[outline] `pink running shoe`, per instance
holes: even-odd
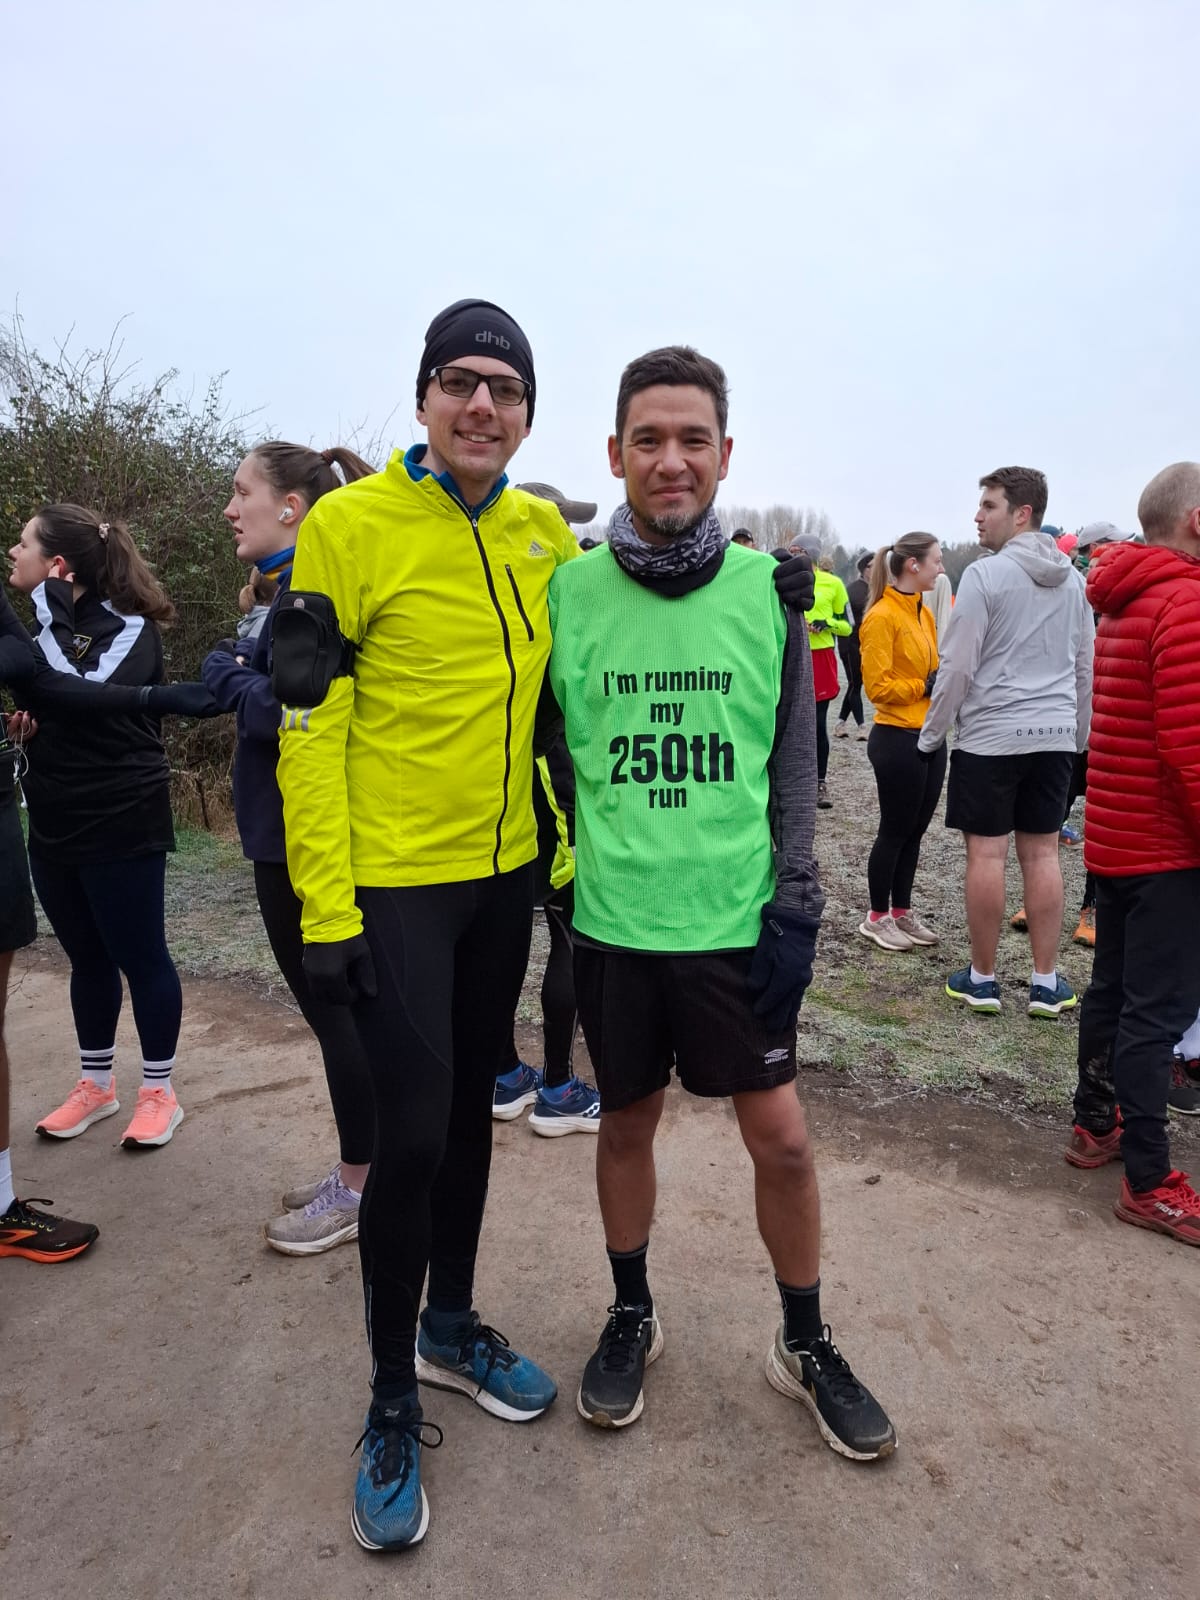
[[[143,1086],[138,1093],[134,1116],[122,1137],[121,1144],[127,1149],[162,1146],[169,1142],[185,1116],[173,1090]]]
[[[43,1138],[69,1139],[81,1135],[94,1123],[116,1113],[120,1109],[114,1077],[107,1090],[101,1090],[91,1079],[81,1078],[64,1102],[36,1125],[36,1133]]]

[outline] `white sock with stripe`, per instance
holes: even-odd
[[[9,1210],[15,1199],[12,1177],[11,1156],[11,1149],[0,1150],[0,1216]]]
[[[143,1060],[143,1088],[162,1089],[170,1093],[172,1088],[171,1076],[175,1061],[175,1056],[165,1061],[154,1062]]]
[[[106,1049],[80,1051],[82,1077],[96,1084],[101,1090],[106,1091],[110,1088],[112,1082],[115,1045],[111,1045]]]

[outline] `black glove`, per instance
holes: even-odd
[[[815,598],[815,579],[811,560],[807,554],[797,553],[785,560],[777,562],[774,573],[774,580],[777,593],[783,604],[791,610],[806,612],[812,608]]]
[[[305,943],[303,951],[303,970],[313,997],[327,1004],[350,1006],[362,998],[374,998],[377,993],[376,977],[369,945],[365,935],[360,933],[347,939],[323,944]]]
[[[933,669],[927,676],[924,683],[924,696],[927,698],[931,696],[934,690],[937,678],[937,669]]]
[[[928,750],[922,750],[918,744],[917,753],[918,759],[924,763],[929,763],[944,749],[945,741],[943,740],[935,748]]]
[[[201,683],[186,682],[174,684],[146,686],[141,689],[140,704],[153,716],[173,715],[204,718],[220,715],[222,709],[205,685]]]
[[[781,1031],[794,1024],[803,996],[812,979],[819,920],[797,910],[768,903],[762,907],[762,928],[748,974],[748,986],[753,999],[753,1010],[772,1031]]]
[[[224,638],[215,642],[211,653],[221,652],[234,656],[238,655],[240,642],[230,638]]]

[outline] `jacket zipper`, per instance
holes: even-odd
[[[505,660],[509,671],[509,685],[505,707],[504,765],[501,806],[496,825],[495,846],[493,856],[493,871],[498,874],[503,822],[507,813],[512,763],[511,748],[513,707],[517,682],[517,677],[508,622],[499,601],[492,572],[481,540],[477,518],[464,505],[463,509],[469,520],[483,570],[490,599],[500,623]]]
[[[534,639],[534,631],[524,607],[511,565],[506,564],[505,568],[519,613],[526,629],[528,639],[531,643]]]

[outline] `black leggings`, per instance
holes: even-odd
[[[378,994],[358,1002],[352,1010],[375,1092],[376,1143],[360,1212],[359,1239],[375,1396],[385,1402],[415,1392],[414,1343],[421,1291],[428,1268],[428,1303],[440,1311],[467,1311],[472,1305],[474,1269],[490,1169],[494,1080],[504,1063],[528,957],[532,922],[532,870],[529,866],[498,876],[449,885],[359,889],[357,896],[376,971]]]
[[[303,969],[303,943],[301,933],[301,903],[291,885],[286,866],[280,863],[254,862],[255,891],[269,943],[282,976],[320,1047],[338,1136],[340,1160],[352,1166],[370,1162],[374,1144],[374,1110],[370,1075],[350,1009],[324,1003],[312,997]]]
[[[71,964],[70,999],[80,1051],[107,1051],[113,1047],[122,1001],[122,972],[127,980],[143,1061],[166,1062],[175,1057],[182,1015],[182,988],[165,940],[164,911],[165,851],[130,859],[74,865],[36,855],[29,857],[32,879],[42,907]]]
[[[918,732],[874,721],[868,741],[868,757],[875,772],[880,808],[880,827],[868,860],[868,883],[871,909],[878,913],[910,908],[921,842],[936,809],[942,791],[947,761],[945,744],[928,760],[922,760],[917,751]]]
[[[827,720],[830,700],[816,702],[816,733],[817,777],[818,783],[823,783],[826,777],[830,747]]]
[[[547,922],[550,946],[540,991],[543,1025],[543,1081],[547,1088],[560,1087],[568,1082],[573,1073],[573,1050],[578,1024],[575,995],[571,933],[574,901],[574,884],[572,879],[558,889],[549,889],[543,898],[543,907]],[[520,1063],[514,1037],[503,1072],[512,1072]]]
[[[861,654],[857,634],[839,640],[839,653],[847,678],[847,688],[840,708],[839,721],[844,723],[852,717],[860,728],[864,723],[864,712],[862,698],[862,681]]]

